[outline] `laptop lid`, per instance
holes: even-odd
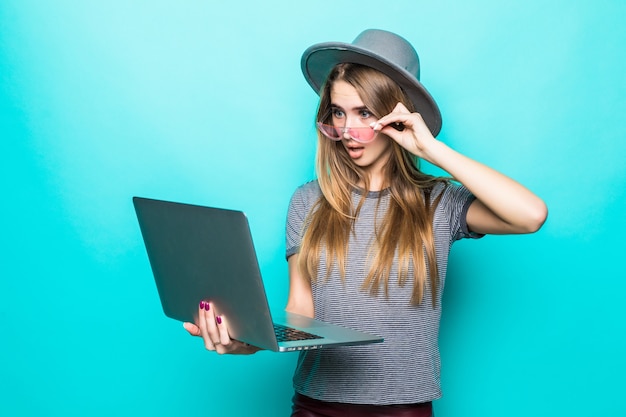
[[[201,300],[210,300],[217,313],[228,318],[230,335],[235,339],[273,351],[284,351],[320,348],[328,344],[343,345],[381,342],[381,338],[375,336],[291,314],[279,315],[287,323],[280,323],[307,332],[314,331],[320,338],[278,344],[274,330],[274,323],[270,311],[247,218],[242,211],[201,206],[139,197],[134,197],[133,202],[164,313],[169,317],[180,321],[197,322],[198,306]]]

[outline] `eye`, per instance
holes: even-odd
[[[343,111],[343,110],[336,108],[332,108],[331,111],[333,118],[340,119],[346,116]]]
[[[367,109],[361,109],[359,112],[359,114],[362,119],[366,119],[371,117],[373,116],[371,112]]]

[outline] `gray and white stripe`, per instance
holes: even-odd
[[[381,292],[377,297],[360,288],[369,269],[367,254],[374,235],[375,214],[378,205],[378,218],[382,218],[391,198],[387,191],[369,193],[358,217],[355,222],[354,232],[349,241],[344,281],[336,267],[331,268],[331,275],[325,280],[327,259],[322,255],[318,269],[321,279],[312,285],[316,318],[325,321],[379,335],[385,339],[383,344],[343,347],[301,352],[293,379],[295,391],[309,397],[325,401],[361,404],[398,404],[431,401],[441,396],[438,336],[441,311],[441,294],[444,286],[449,252],[453,242],[461,238],[478,237],[469,233],[465,221],[466,211],[474,196],[462,186],[439,184],[431,193],[433,199],[441,192],[442,197],[436,209],[433,223],[440,282],[436,306],[432,306],[430,285],[426,284],[423,302],[418,306],[411,306],[412,281],[401,287],[397,282],[397,269],[393,268],[389,281],[388,298]],[[314,180],[298,188],[292,197],[289,208],[286,227],[287,257],[298,252],[305,219],[309,211],[321,195],[318,183]],[[362,197],[356,191],[353,196],[355,203]]]

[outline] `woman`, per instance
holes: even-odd
[[[294,377],[295,396],[292,416],[432,416],[431,401],[440,397],[438,336],[442,291],[445,280],[448,256],[453,241],[490,234],[533,233],[541,227],[548,213],[544,202],[516,181],[456,152],[435,138],[441,127],[441,117],[436,103],[419,81],[418,55],[406,40],[390,32],[369,29],[358,36],[352,44],[326,43],[311,46],[303,55],[302,68],[307,81],[321,95],[318,111],[317,179],[298,188],[291,199],[287,222],[287,255],[291,285],[286,310],[381,336],[386,340],[381,344],[306,351],[300,354]],[[207,349],[222,353],[254,353],[257,349],[229,338],[226,317],[215,317],[208,303],[202,305],[198,324],[184,324],[189,333],[203,337]],[[447,171],[453,180],[429,176],[418,170],[418,159],[423,159]]]

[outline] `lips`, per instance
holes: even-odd
[[[346,145],[345,147],[349,155],[352,159],[356,159],[360,158],[363,154],[365,149],[363,146],[351,145]]]

